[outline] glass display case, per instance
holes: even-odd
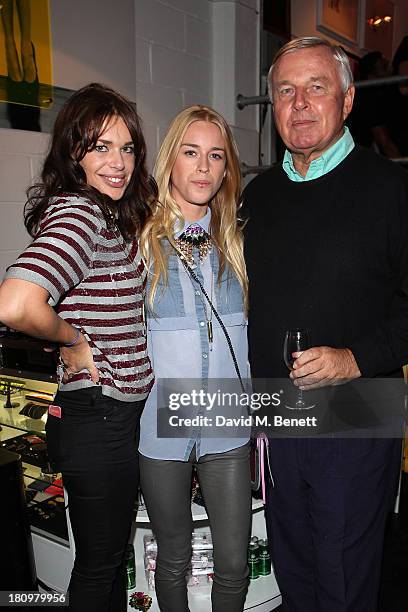
[[[48,459],[46,443],[45,428],[48,406],[52,401],[56,391],[55,360],[53,355],[45,352],[43,343],[18,334],[12,334],[0,337],[0,447],[15,453],[21,457],[25,490],[37,576],[40,582],[57,591],[66,591],[74,556],[72,541],[66,509],[66,502],[60,474],[53,473]]]
[[[133,531],[133,541],[135,553],[136,569],[136,585],[134,589],[128,591],[129,595],[137,591],[147,593],[152,597],[153,601],[149,612],[159,612],[154,590],[149,589],[144,563],[144,547],[143,538],[152,533],[147,512],[139,509]],[[258,612],[270,612],[279,606],[282,602],[280,592],[272,569],[271,575],[259,576],[256,580],[251,580],[244,608],[245,611]],[[192,612],[207,612],[211,609],[210,598],[211,584],[202,584],[188,587],[189,606]],[[256,536],[260,539],[266,537],[263,501],[254,499],[252,505],[252,536]],[[192,507],[194,533],[208,532],[210,529],[207,515],[204,508],[194,503]],[[128,610],[133,610],[129,605]]]
[[[69,520],[68,501],[63,488],[60,474],[53,473],[47,455],[45,429],[48,405],[52,402],[57,388],[53,360],[49,355],[44,358],[42,344],[23,337],[2,338],[0,344],[0,446],[21,455],[37,576],[41,584],[60,592],[66,592],[74,559],[75,551]],[[152,532],[147,512],[139,507],[132,530],[131,540],[135,549],[136,571],[136,587],[128,591],[129,598],[134,591],[147,592],[153,599],[151,612],[159,612],[154,591],[149,587],[145,572],[143,538]],[[281,597],[273,572],[269,575],[251,581],[244,610],[260,612],[269,612],[280,605]],[[189,586],[189,599],[192,612],[203,612],[209,610],[211,585]],[[252,535],[261,538],[267,538],[262,501],[253,499],[252,508]],[[210,530],[205,508],[194,503],[192,507],[195,534]]]

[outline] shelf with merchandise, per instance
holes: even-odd
[[[12,402],[19,405],[10,408],[6,407],[7,401],[6,397],[0,397],[0,446],[21,456],[26,499],[28,503],[27,509],[32,539],[37,575],[39,579],[49,587],[60,592],[66,591],[74,557],[74,549],[66,509],[65,497],[60,474],[54,473],[49,463],[46,448],[45,427],[48,405],[52,400],[56,391],[56,384],[50,380],[45,381],[40,377],[37,381],[32,377],[13,376],[0,369],[0,379],[17,380],[24,383],[23,388],[11,396]]]
[[[135,551],[136,571],[136,587],[128,592],[128,599],[133,592],[144,592],[152,597],[152,603],[149,612],[160,612],[154,590],[149,590],[144,568],[144,556],[143,537],[152,533],[146,510],[139,510],[136,517],[133,543]],[[282,602],[279,590],[273,571],[270,575],[261,577],[250,582],[244,610],[254,612],[270,612],[279,606]],[[210,604],[211,590],[211,585],[188,587],[189,606],[192,612],[208,612]],[[264,517],[264,506],[261,500],[253,499],[252,506],[252,535],[256,535],[260,538],[266,538],[266,529]],[[192,510],[194,529],[195,533],[209,531],[208,517],[203,507],[192,503]],[[133,609],[128,605],[129,612]]]
[[[45,431],[48,406],[52,401],[56,391],[56,384],[47,382],[24,379],[20,379],[19,384],[21,388],[19,392],[12,395],[12,408],[6,398],[0,397],[0,446],[21,456],[22,463],[26,470],[36,468],[31,470],[33,479],[41,480],[44,474],[44,480],[49,483],[49,476],[53,474],[48,458]],[[0,381],[13,381],[13,377],[5,377],[0,373]]]

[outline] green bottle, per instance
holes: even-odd
[[[136,584],[135,557],[135,553],[133,544],[128,544],[126,551],[126,562],[127,584],[127,590],[131,590],[131,589],[135,588]]]
[[[264,540],[259,540],[259,576],[266,576],[271,574],[271,561],[268,547],[268,543],[266,539]]]
[[[248,556],[249,576],[251,580],[256,580],[259,576],[259,546],[253,542],[249,544]]]

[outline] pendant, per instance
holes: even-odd
[[[208,339],[210,347],[210,350],[212,350],[213,336],[213,331],[212,322],[213,321],[209,320],[207,322],[207,329]]]

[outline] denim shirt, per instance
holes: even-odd
[[[139,451],[149,458],[187,461],[194,446],[197,458],[206,454],[225,452],[243,445],[250,439],[243,428],[241,437],[210,437],[201,435],[201,428],[195,428],[192,438],[158,438],[157,433],[157,387],[161,379],[200,379],[204,390],[209,379],[238,379],[224,333],[216,319],[212,317],[213,341],[210,347],[207,331],[207,319],[210,315],[210,308],[199,288],[189,276],[176,253],[168,243],[168,287],[159,282],[152,314],[147,308],[148,350],[155,374],[156,382],[148,398],[142,414]],[[201,264],[195,248],[194,257],[197,266],[194,270],[212,301],[230,336],[242,377],[249,378],[247,334],[247,322],[244,314],[242,290],[237,279],[228,267],[224,272],[219,286],[217,279],[218,271],[218,256],[215,247]],[[210,210],[198,223],[208,232]],[[151,286],[148,281],[147,296]],[[185,228],[192,224],[186,223]]]

